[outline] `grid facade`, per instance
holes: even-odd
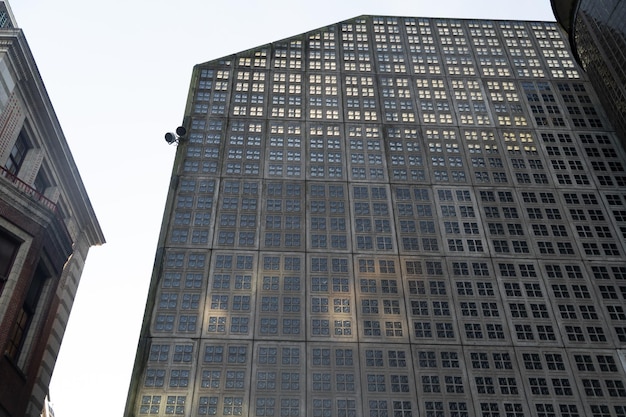
[[[626,25],[626,5],[623,1],[613,0],[593,1],[580,1],[572,23],[572,38],[580,61],[597,91],[618,134],[622,142],[622,146],[626,147]]]
[[[624,155],[589,82],[577,66],[556,23],[409,18],[364,16],[195,67],[185,124],[189,134],[180,143],[155,271],[126,411],[126,415],[370,417],[525,417],[626,416],[626,380],[622,349],[626,344],[626,265],[626,180]]]

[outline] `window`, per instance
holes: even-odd
[[[3,233],[0,229],[0,294],[2,294],[2,289],[4,284],[8,278],[15,256],[19,247],[19,242],[10,235]]]
[[[24,162],[27,153],[30,147],[27,142],[24,131],[21,131],[9,155],[7,162],[5,163],[5,167],[9,173],[17,176],[21,167]]]
[[[17,317],[9,334],[9,338],[5,353],[12,361],[17,362],[24,347],[24,343],[29,330],[30,325],[35,315],[45,284],[47,277],[46,273],[40,265],[36,270],[22,306],[18,313]]]

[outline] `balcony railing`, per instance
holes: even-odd
[[[10,182],[18,189],[24,193],[28,195],[34,200],[38,202],[53,212],[56,212],[56,204],[52,201],[47,198],[31,186],[19,179],[19,178],[3,167],[0,166],[0,176],[4,177]]]

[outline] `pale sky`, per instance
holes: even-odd
[[[50,387],[56,417],[100,417],[121,416],[124,409],[175,151],[162,137],[168,131],[173,131],[182,121],[192,68],[196,64],[208,61],[364,14],[403,16],[533,20],[554,21],[549,0],[504,1],[500,0],[268,0],[218,1],[212,0],[117,0],[101,1],[69,0],[11,0],[11,7],[19,25],[24,31],[107,240],[106,246],[91,248]]]

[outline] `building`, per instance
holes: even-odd
[[[0,262],[0,409],[0,417],[39,416],[43,408],[51,376],[88,251],[91,246],[104,243],[103,235],[23,33],[17,26],[8,4],[0,0]]]
[[[626,159],[593,87],[575,61],[557,23],[363,16],[195,66],[183,124],[187,133],[180,137],[125,415],[368,417],[523,417],[625,416],[626,276]]]
[[[54,417],[54,411],[51,403],[48,397],[47,395],[44,401],[44,407],[40,415],[40,417]]]
[[[568,33],[571,46],[578,61],[585,70],[590,81],[596,90],[601,101],[624,147],[626,147],[626,3],[622,0],[552,0],[552,6],[557,20]]]

